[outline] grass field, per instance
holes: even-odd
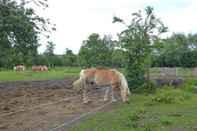
[[[58,79],[62,79],[66,77],[78,76],[79,73],[81,69],[80,67],[56,67],[51,69],[47,72],[32,72],[31,69],[27,70],[23,72],[18,72],[11,70],[1,70],[0,73],[0,81],[9,81],[26,80],[43,80]],[[179,76],[181,76],[189,78],[193,77],[191,71],[192,73],[192,69],[186,68],[178,68],[178,72]],[[159,68],[152,68],[151,71],[151,75],[155,76],[159,76],[160,71]],[[124,71],[123,69],[117,69],[120,70],[121,72],[125,72]]]
[[[58,79],[62,79],[66,77],[70,77],[77,76],[80,71],[80,68],[66,67],[61,67],[59,68],[55,68],[50,70],[46,72],[34,72],[30,70],[27,70],[22,72],[18,72],[11,70],[0,71],[0,81],[10,81],[27,80],[45,80]]]
[[[115,103],[111,106],[109,110],[99,112],[76,125],[71,128],[70,131],[197,131],[197,80],[193,79],[194,80],[189,80],[184,84],[182,88],[174,89],[170,87],[163,88],[161,89],[157,89],[156,93],[152,94],[133,94],[130,97],[130,104]],[[7,71],[0,71],[0,81],[5,81],[28,80],[39,80],[62,79],[68,77],[78,76],[79,71],[80,73],[80,68],[68,67],[54,68],[47,72],[33,72],[29,70],[22,72],[17,72],[9,70]],[[179,69],[184,75],[191,76],[191,69]],[[157,68],[151,70],[150,72],[155,74],[159,72]]]
[[[193,80],[192,82],[188,82],[182,89],[171,89],[173,88],[158,89],[155,94],[133,94],[130,98],[130,104],[123,104],[121,103],[112,105],[111,110],[104,112],[100,112],[95,115],[90,117],[82,122],[72,127],[69,131],[197,131],[197,88],[195,88],[195,83],[197,86],[197,81]]]

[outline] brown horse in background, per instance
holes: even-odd
[[[16,65],[15,67],[14,65],[14,70],[17,71],[24,71],[25,70],[25,66],[23,65]]]
[[[128,102],[128,96],[130,93],[130,91],[128,87],[127,81],[123,74],[118,71],[114,69],[98,68],[90,68],[88,69],[81,70],[80,74],[80,78],[73,83],[73,86],[76,88],[81,88],[83,92],[83,101],[84,103],[88,103],[89,101],[87,95],[87,89],[94,84],[99,88],[106,88],[105,94],[104,97],[104,101],[107,101],[108,99],[108,95],[111,88],[111,95],[112,101],[116,101],[114,97],[114,93],[115,89],[119,89],[120,90],[120,94],[123,102]]]
[[[48,67],[46,65],[40,66],[42,65],[37,66],[33,65],[35,66],[32,66],[32,71],[48,71]]]

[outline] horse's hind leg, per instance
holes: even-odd
[[[115,88],[111,87],[111,98],[112,102],[116,102],[117,100],[115,98],[114,93],[114,89]]]
[[[108,96],[110,89],[110,87],[106,87],[104,98],[104,101],[107,101],[108,100]]]

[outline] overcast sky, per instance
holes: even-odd
[[[149,5],[154,7],[155,13],[163,21],[165,25],[169,27],[169,33],[176,32],[193,33],[197,32],[197,0],[60,0],[48,0],[49,8],[38,12],[45,17],[50,19],[52,23],[56,24],[57,31],[51,34],[52,41],[56,44],[55,51],[56,54],[60,54],[64,53],[66,48],[72,49],[77,54],[83,40],[87,39],[88,36],[92,33],[99,33],[102,37],[104,33],[105,34],[112,34],[113,38],[116,38],[117,33],[123,30],[123,26],[119,24],[112,24],[112,20],[113,16],[117,16],[127,21],[131,20],[131,13],[132,13],[144,8]],[[45,42],[42,42],[43,45],[39,48],[39,52],[43,52],[45,50],[46,44]]]

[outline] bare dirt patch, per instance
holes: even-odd
[[[103,96],[103,91],[90,91],[89,95],[93,101],[88,105],[82,104],[81,95],[72,89],[71,85],[75,78],[69,78],[64,80],[58,80],[36,81],[28,81],[12,82],[8,82],[0,83],[0,130],[5,131],[47,131],[56,127],[59,125],[68,121],[75,117],[79,116],[84,113],[95,109],[104,104],[105,103],[101,100]]]

